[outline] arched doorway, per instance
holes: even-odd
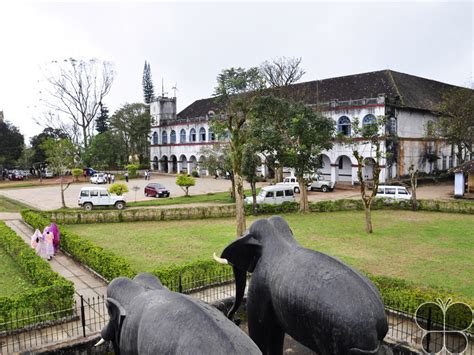
[[[157,170],[159,169],[159,165],[158,158],[156,155],[153,159],[153,170]]]
[[[319,173],[323,176],[330,180],[331,176],[331,165],[330,158],[325,154],[321,154],[320,156],[321,162],[321,166],[319,170]]]
[[[193,154],[191,157],[190,155],[189,161],[190,171],[187,173],[191,174],[195,169],[197,172],[197,159]]]
[[[202,155],[199,159],[198,164],[198,172],[200,176],[207,175],[207,170],[205,166],[206,164],[206,158],[203,156]]]
[[[160,165],[161,165],[159,170],[162,172],[167,173],[168,173],[168,157],[165,155],[161,157],[160,161]]]
[[[170,173],[176,174],[178,170],[178,161],[175,155],[171,155],[170,158],[171,165],[171,169]]]
[[[366,181],[370,181],[373,180],[373,175],[374,171],[375,161],[373,158],[366,158],[364,159],[363,176]]]
[[[337,157],[336,162],[337,166],[336,167],[336,181],[339,181],[352,182],[352,163],[349,157],[344,155]]]
[[[185,155],[183,154],[182,154],[179,159],[178,164],[179,165],[178,167],[179,173],[188,173],[187,168],[187,159]]]

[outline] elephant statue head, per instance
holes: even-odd
[[[247,354],[261,354],[258,348],[251,339],[221,313],[216,309],[192,297],[170,291],[160,283],[159,279],[148,273],[143,273],[136,276],[133,280],[123,277],[116,278],[108,285],[106,302],[109,315],[109,321],[101,332],[102,339],[97,345],[105,341],[112,341],[115,354],[155,354],[182,353],[207,354],[209,350],[213,353],[231,353],[242,348]]]
[[[284,334],[288,333],[296,340],[321,355],[328,354],[377,353],[388,328],[383,302],[377,289],[366,277],[339,260],[322,253],[301,247],[295,239],[287,222],[281,217],[275,216],[270,218],[255,221],[245,235],[229,244],[224,250],[220,257],[214,256],[217,261],[231,265],[234,271],[236,287],[236,299],[227,317],[232,318],[242,302],[246,285],[246,272],[252,273],[247,296],[247,306],[249,334],[263,353],[282,354]]]

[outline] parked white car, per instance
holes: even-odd
[[[411,195],[405,187],[401,186],[400,186],[379,185],[378,188],[376,196],[378,198],[386,198],[398,200],[410,200],[412,196]]]
[[[285,202],[295,202],[294,192],[292,188],[282,185],[276,185],[266,186],[261,189],[259,194],[256,196],[256,200],[257,204],[281,204]],[[245,198],[245,204],[252,204],[253,200],[252,196]]]
[[[124,196],[119,196],[110,194],[106,188],[100,187],[83,187],[81,189],[78,204],[86,210],[90,211],[95,206],[114,206],[121,211],[125,207],[126,203]]]
[[[287,188],[291,188],[294,192],[295,193],[299,193],[300,191],[299,185],[296,177],[287,177],[283,179],[283,182],[278,183],[274,186],[282,186]]]
[[[331,180],[326,180],[322,175],[316,174],[311,177],[309,184],[308,182],[308,190],[312,191],[315,190],[320,190],[324,192],[334,191],[333,190],[335,186],[335,182],[329,181]]]
[[[92,175],[90,179],[90,183],[97,184],[103,184],[107,183],[107,181],[106,174],[102,173],[96,173]]]

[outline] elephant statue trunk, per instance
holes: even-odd
[[[376,287],[363,275],[339,260],[322,253],[301,247],[294,238],[293,234],[286,221],[280,217],[275,216],[270,218],[255,221],[247,233],[230,244],[224,249],[218,261],[232,265],[235,277],[236,295],[234,304],[228,315],[231,319],[241,304],[246,284],[246,272],[252,273],[247,296],[247,310],[249,334],[264,354],[282,354],[284,336],[286,332],[302,344],[321,355],[370,354],[380,353],[382,341],[389,329],[382,300]]]

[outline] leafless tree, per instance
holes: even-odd
[[[266,61],[260,66],[260,70],[262,75],[265,79],[269,86],[274,88],[277,87],[287,86],[295,83],[301,79],[305,72],[300,66],[302,61],[301,57],[298,58],[294,57],[280,57],[270,60],[272,61]]]
[[[81,131],[83,147],[87,148],[94,126],[96,116],[100,110],[100,106],[104,98],[110,92],[114,77],[114,71],[111,63],[94,59],[86,61],[70,58],[62,62],[54,61],[47,66],[46,73],[46,86],[45,90],[42,94],[42,100],[48,108],[65,115],[71,120],[72,125],[78,127]]]

